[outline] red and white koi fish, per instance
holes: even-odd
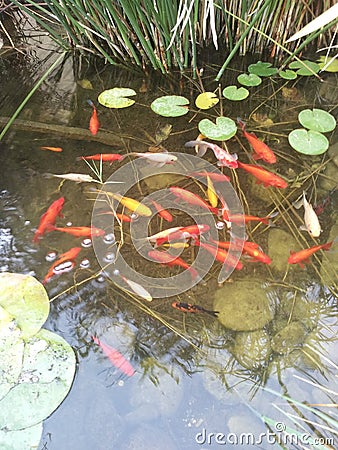
[[[97,161],[109,162],[111,163],[115,161],[120,161],[124,159],[124,156],[119,154],[110,153],[108,154],[98,154],[86,156],[81,156],[77,158],[77,160],[81,160],[92,161],[90,160]]]
[[[230,182],[230,177],[227,176],[221,173],[209,172],[191,172],[189,176],[192,177],[196,176],[203,177],[208,177],[214,182],[223,182],[225,181]]]
[[[253,156],[253,160],[263,159],[266,163],[272,164],[276,162],[276,157],[272,150],[253,133],[247,133],[245,123],[239,118],[237,118],[237,122],[238,122],[242,130],[244,136],[247,140],[253,149],[255,153]]]
[[[160,217],[169,222],[172,222],[173,218],[173,217],[170,212],[163,208],[159,203],[152,199],[150,199],[151,203],[153,204],[157,211]]]
[[[310,263],[310,259],[309,258],[316,252],[320,250],[328,251],[331,247],[334,241],[332,241],[327,243],[319,245],[314,246],[310,248],[304,249],[295,253],[295,252],[290,251],[291,255],[288,259],[288,263],[291,264],[297,264],[302,268],[304,268],[304,264],[306,263]]]
[[[68,261],[73,262],[75,260],[82,249],[81,247],[74,247],[72,248],[66,252],[60,255],[50,268],[42,282],[42,284],[46,284],[56,273],[55,268]],[[75,264],[73,264],[71,268],[73,268]]]
[[[217,165],[221,167],[235,168],[239,167],[237,161],[238,157],[237,154],[231,154],[226,151],[217,145],[206,141],[200,140],[196,140],[194,141],[190,141],[185,143],[185,147],[193,147],[198,146],[199,150],[198,151],[198,156],[202,157],[206,153],[207,149],[211,149],[214,153],[214,154],[218,161]]]
[[[253,242],[245,241],[240,241],[237,248],[242,249],[242,252],[247,254],[255,260],[266,264],[270,264],[271,260],[269,256],[265,254],[259,246],[259,245]],[[218,241],[210,239],[212,243],[215,243],[219,247],[224,249],[229,250],[231,246],[235,246],[233,247],[236,248],[236,242],[224,241]]]
[[[89,124],[89,129],[92,135],[96,135],[99,129],[100,125],[97,114],[97,111],[95,106],[92,100],[87,100],[87,102],[92,108],[93,109]]]
[[[63,217],[61,213],[65,199],[62,197],[52,203],[45,213],[41,216],[40,221],[38,228],[35,233],[33,240],[33,242],[37,242],[42,237],[45,232],[50,232],[55,224],[57,216]]]
[[[218,315],[219,311],[208,310],[202,307],[201,306],[183,302],[176,302],[176,301],[172,303],[172,307],[180,311],[187,313],[205,313],[215,317]]]
[[[218,248],[210,244],[209,244],[195,240],[194,243],[197,246],[199,246],[205,249],[214,256],[217,261],[221,262],[221,263],[234,268],[237,270],[241,270],[243,268],[243,264],[235,257],[229,253],[224,249],[218,247]]]
[[[156,246],[159,246],[166,242],[170,241],[171,242],[177,240],[177,241],[182,240],[186,240],[191,238],[195,239],[196,238],[203,233],[208,232],[210,229],[209,225],[203,224],[194,225],[190,225],[185,227],[173,227],[169,229],[160,232],[147,238],[151,242],[156,242]]]
[[[179,266],[189,271],[191,275],[193,280],[200,279],[199,275],[195,268],[194,268],[187,264],[184,260],[179,257],[175,257],[165,252],[163,252],[156,250],[152,250],[148,252],[148,255],[153,261],[170,266]]]
[[[196,194],[192,193],[192,192],[182,188],[173,186],[169,188],[170,192],[180,199],[192,205],[198,206],[204,209],[206,209],[210,211],[214,214],[218,214],[218,209],[211,206],[199,196]]]
[[[126,375],[130,377],[134,375],[135,371],[133,367],[127,359],[118,351],[114,348],[103,343],[97,338],[94,336],[92,336],[93,341],[98,345],[99,345],[102,350],[112,364],[118,369]]]
[[[85,237],[89,238],[102,236],[105,235],[105,231],[101,229],[95,227],[91,227],[82,226],[78,227],[52,227],[52,231],[53,230],[66,233],[76,237]]]
[[[238,166],[255,177],[257,179],[257,183],[263,183],[263,186],[266,187],[271,186],[284,189],[289,185],[285,180],[278,176],[257,165],[245,164],[238,161]]]
[[[172,164],[176,162],[178,157],[174,155],[167,152],[157,152],[159,153],[153,152],[147,152],[143,153],[139,152],[133,152],[128,155],[132,155],[145,159],[154,166],[157,167],[162,167],[167,164]]]

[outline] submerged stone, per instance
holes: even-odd
[[[235,283],[230,283],[223,286],[216,292],[214,300],[214,310],[219,311],[218,318],[221,323],[227,328],[238,331],[251,331],[260,329],[273,319],[274,313],[273,309],[267,294],[267,290],[262,287],[261,283],[241,280]]]
[[[278,228],[274,228],[269,231],[268,242],[268,253],[272,261],[270,267],[274,270],[284,273],[287,269],[292,270],[297,266],[293,265],[289,265],[287,261],[290,255],[290,251],[296,251],[300,250],[299,245],[293,236],[287,232]]]
[[[270,339],[268,333],[264,330],[256,330],[258,331],[244,332],[237,333],[232,352],[237,361],[244,367],[250,369],[256,369],[265,365],[271,352]]]
[[[292,322],[285,327],[280,331],[272,338],[271,345],[272,349],[277,353],[282,354],[287,354],[291,352],[298,347],[302,346],[306,338],[307,332],[304,326],[299,322]]]

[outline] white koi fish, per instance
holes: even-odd
[[[295,208],[299,208],[304,205],[304,226],[301,226],[301,228],[307,231],[313,237],[319,237],[321,233],[321,227],[317,215],[314,210],[311,204],[307,200],[305,191],[303,191],[303,196],[301,202],[296,202],[293,204]]]
[[[57,174],[48,173],[44,173],[46,174],[42,175],[46,178],[50,178],[55,177],[67,180],[73,181],[78,183],[85,182],[99,182],[90,176],[90,175],[78,173]]]
[[[152,165],[157,167],[161,167],[167,164],[172,164],[177,161],[177,156],[174,155],[167,152],[162,152],[156,153],[148,152],[142,153],[138,152],[134,152],[129,154],[129,155],[133,155],[142,158],[146,159]]]

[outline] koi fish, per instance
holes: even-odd
[[[253,258],[255,260],[266,264],[270,264],[271,260],[269,256],[264,253],[263,252],[259,246],[259,245],[253,242],[245,241],[241,241],[239,249],[240,248],[241,248],[243,252],[247,254]],[[229,250],[231,246],[235,246],[236,248],[236,243],[233,243],[229,241],[218,241],[211,239],[211,242],[215,243],[218,247]]]
[[[124,155],[110,153],[108,154],[98,154],[86,156],[81,156],[77,158],[77,160],[81,160],[92,161],[90,160],[97,161],[109,162],[111,163],[115,161],[120,161],[124,159]]]
[[[208,176],[212,181],[217,182],[223,182],[225,181],[230,182],[230,177],[227,176],[221,173],[209,172],[192,172],[191,171],[190,176],[194,176],[206,177]]]
[[[93,341],[99,346],[114,366],[126,375],[131,377],[135,372],[133,367],[128,360],[126,360],[124,356],[114,348],[103,343],[97,338],[94,336],[92,336]]]
[[[117,193],[106,192],[108,193],[107,194],[117,200],[121,205],[125,207],[131,211],[143,216],[149,217],[153,214],[150,208],[144,204],[143,204],[136,200],[128,197],[125,197]]]
[[[95,227],[91,227],[81,226],[79,227],[52,227],[52,230],[55,231],[65,232],[66,233],[76,237],[85,237],[89,238],[102,236],[105,235],[105,231],[101,229]]]
[[[134,153],[129,153],[129,155],[133,155],[145,159],[154,166],[157,167],[162,167],[167,164],[172,164],[177,161],[177,156],[170,154],[167,152],[160,152],[156,153],[148,152],[143,153],[133,152]]]
[[[46,275],[43,281],[42,280],[42,284],[46,284],[50,279],[52,276],[56,274],[55,269],[55,268],[64,263],[68,261],[73,261],[75,260],[82,249],[81,247],[74,247],[62,254],[57,259],[52,265]]]
[[[211,179],[208,174],[207,177],[207,194],[208,200],[210,204],[213,208],[216,208],[218,204],[218,197],[215,191],[214,185],[213,184]]]
[[[79,183],[84,182],[99,182],[90,176],[90,175],[78,173],[57,174],[47,173],[46,173],[42,175],[46,178],[50,178],[54,177],[72,181]]]
[[[310,259],[309,258],[316,252],[322,249],[323,250],[328,251],[331,247],[334,241],[332,241],[327,243],[319,245],[314,246],[310,248],[305,249],[295,253],[295,252],[290,251],[290,256],[288,259],[288,263],[291,264],[297,264],[302,268],[304,268],[304,264],[306,263],[310,263]]]
[[[121,222],[126,222],[130,223],[132,220],[132,218],[131,217],[124,214],[111,211],[105,211],[97,214],[100,215],[113,215],[113,216],[118,218]]]
[[[221,210],[222,214],[222,218],[227,222],[242,223],[243,221],[246,225],[248,222],[255,221],[260,222],[266,225],[271,225],[271,216],[261,217],[254,216],[250,215],[240,214],[232,214],[228,215],[228,210],[224,209]]]
[[[129,279],[124,276],[120,274],[119,275],[123,280],[130,288],[135,294],[144,299],[150,302],[151,300],[152,302],[152,297],[150,293],[142,286],[138,283]]]
[[[166,252],[162,252],[157,250],[149,250],[148,255],[152,260],[161,264],[165,264],[169,266],[179,266],[189,271],[191,275],[193,280],[200,279],[200,277],[198,273],[194,268],[187,264],[184,260],[179,257],[174,257]]]
[[[56,147],[44,146],[40,146],[41,151],[42,150],[46,150],[54,152],[61,152],[64,150],[60,147]]]
[[[280,177],[268,171],[260,166],[248,164],[243,164],[245,163],[238,162],[238,166],[255,177],[257,179],[257,183],[263,183],[263,186],[266,187],[271,186],[284,189],[288,186],[286,181]]]
[[[215,259],[223,264],[225,264],[236,269],[236,270],[240,270],[243,268],[243,264],[234,257],[224,249],[215,247],[212,245],[195,240],[194,244],[203,248],[213,255]]]
[[[155,241],[157,247],[168,241],[179,240],[186,240],[190,238],[195,238],[201,234],[206,232],[210,230],[209,226],[205,224],[200,224],[196,225],[191,225],[184,227],[174,227],[160,232],[147,238],[151,242]]]
[[[89,123],[89,129],[92,135],[96,135],[99,129],[100,125],[97,114],[97,111],[95,106],[92,100],[87,100],[87,102],[92,108],[92,114]]]
[[[173,217],[170,212],[165,209],[158,203],[155,200],[151,199],[150,200],[152,204],[153,204],[157,211],[160,217],[169,222],[172,222],[173,218]]]
[[[218,209],[211,206],[200,197],[196,194],[192,193],[192,192],[182,188],[178,187],[170,187],[169,189],[172,194],[173,194],[180,199],[192,205],[199,206],[202,208],[207,209],[213,213],[214,214],[218,214]]]
[[[57,216],[63,217],[61,213],[65,199],[62,197],[52,203],[45,213],[41,216],[39,225],[37,229],[33,238],[33,242],[37,242],[42,237],[45,232],[49,232],[55,224]]]
[[[198,151],[198,156],[202,157],[210,147],[218,161],[217,165],[223,167],[234,168],[234,169],[238,167],[238,163],[237,161],[238,157],[237,154],[231,154],[226,151],[217,145],[206,141],[200,140],[194,140],[185,143],[185,147],[193,147],[198,146],[199,150]]]
[[[242,130],[244,136],[247,140],[256,154],[252,155],[254,160],[263,159],[266,163],[272,164],[276,162],[276,157],[272,150],[253,133],[248,133],[246,130],[246,126],[244,122],[239,118],[237,118],[237,122],[238,122]]]
[[[70,260],[64,262],[53,265],[47,273],[45,277],[42,282],[43,286],[44,285],[55,275],[60,275],[64,273],[70,272],[75,266],[75,262]]]
[[[188,313],[205,313],[211,315],[215,317],[219,314],[219,311],[208,310],[198,305],[194,305],[189,303],[181,302],[176,302],[176,301],[172,303],[172,307],[179,310],[180,311]]]
[[[317,215],[314,210],[312,206],[307,200],[305,191],[303,191],[302,203],[304,207],[304,222],[305,226],[302,226],[301,229],[303,229],[307,230],[309,234],[313,237],[319,237],[321,233],[321,228]],[[297,207],[297,204],[293,206]]]

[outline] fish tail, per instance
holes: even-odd
[[[86,100],[89,105],[94,108],[95,108],[95,106],[92,100],[90,99],[88,99]]]
[[[237,117],[237,121],[239,125],[243,131],[245,130],[246,124],[240,117]]]
[[[322,249],[326,251],[328,251],[331,247],[333,245],[334,241],[331,241],[323,245]]]
[[[217,317],[219,313],[219,311],[207,310],[203,308],[203,311],[208,314],[214,317]]]

